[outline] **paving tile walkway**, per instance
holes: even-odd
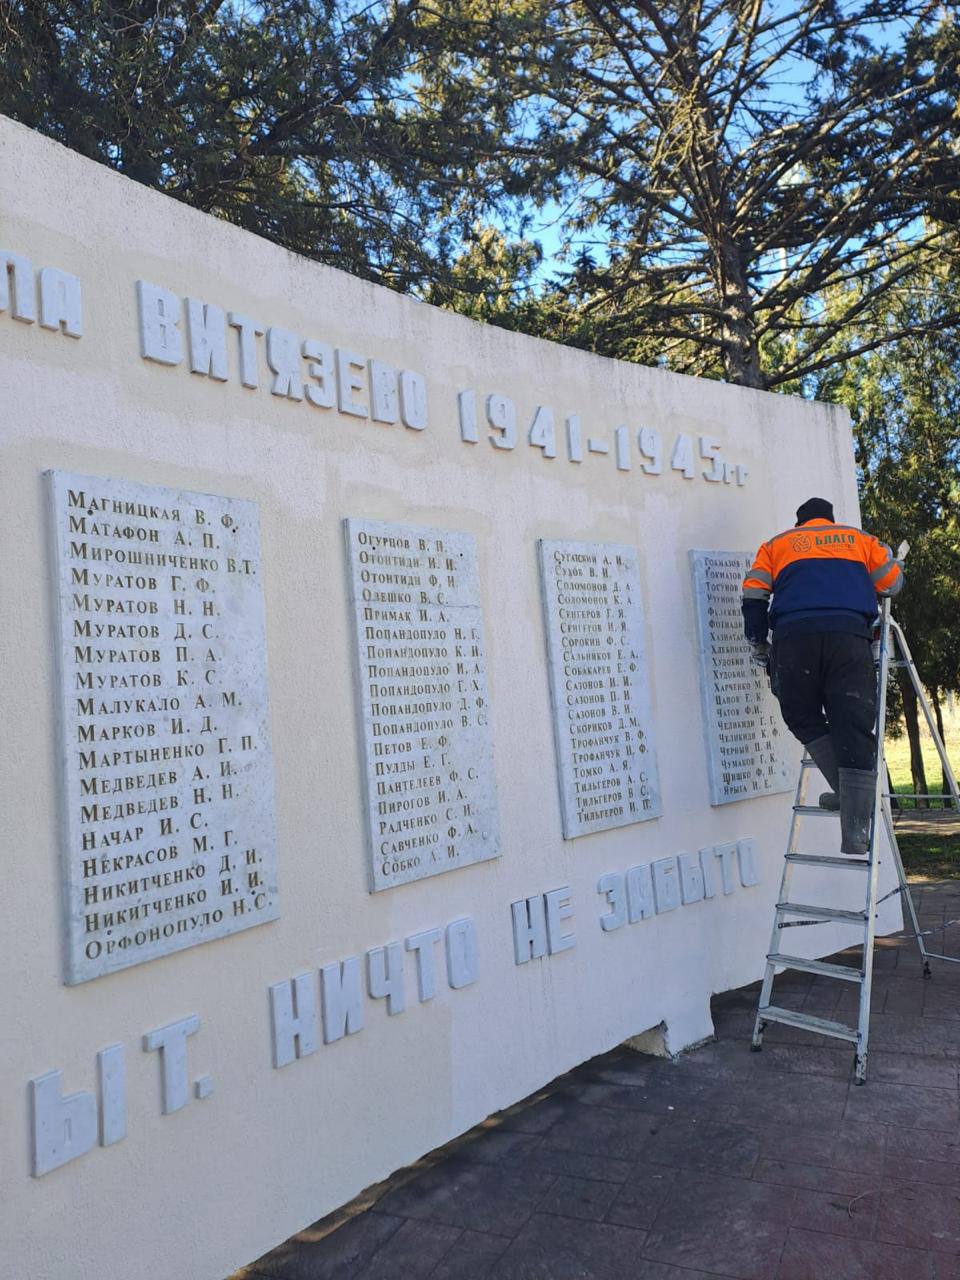
[[[593,1060],[382,1185],[363,1201],[299,1234],[238,1274],[249,1280],[702,1280],[960,1280],[960,965],[936,965],[933,980],[923,981],[912,942],[892,938],[877,943],[869,1084],[854,1086],[850,1048],[797,1029],[771,1026],[761,1055],[749,1052],[757,986],[726,994],[713,1002],[717,1039],[673,1063],[621,1049]],[[851,985],[794,973],[778,979],[778,1001],[834,1018],[852,1018],[855,1003]],[[916,886],[915,896],[924,928],[960,917],[960,881]],[[944,949],[960,955],[960,926],[951,927]]]

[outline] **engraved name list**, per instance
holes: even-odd
[[[476,543],[470,533],[350,519],[345,522],[357,647],[357,668],[364,751],[371,864],[370,888],[373,892],[499,856],[500,849]]]
[[[273,919],[278,915],[272,769],[266,688],[264,618],[257,509],[254,502],[52,471],[48,476],[55,542],[64,820],[68,984],[84,981]]]
[[[779,711],[765,674],[752,663],[744,640],[740,598],[741,585],[752,559],[748,553],[694,550],[690,552],[697,623],[701,690],[712,806],[787,791],[794,787],[797,767],[792,740],[783,728]]]
[[[568,838],[659,817],[662,812],[655,748],[653,739],[637,553],[633,547],[548,540],[540,540],[543,596],[564,834]]]

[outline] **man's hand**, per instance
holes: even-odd
[[[761,668],[769,674],[770,645],[766,641],[756,642],[750,641],[751,655],[751,662]]]

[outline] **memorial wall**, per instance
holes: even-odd
[[[0,119],[0,708],[3,718],[0,818],[5,856],[0,1114],[0,1237],[9,1274],[39,1280],[218,1279],[385,1176],[588,1058],[649,1031],[642,1044],[672,1054],[711,1035],[710,996],[761,976],[800,755],[740,640],[739,582],[750,555],[813,493],[833,499],[841,520],[858,520],[850,428],[839,409],[618,363],[472,322],[319,266],[153,193]],[[834,925],[797,931],[807,954],[825,955],[850,939]],[[830,852],[836,828],[825,822],[811,852]],[[900,922],[892,900],[881,909],[881,932]],[[828,892],[810,868],[807,892]]]

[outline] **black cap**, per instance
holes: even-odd
[[[811,520],[819,518],[834,522],[834,512],[832,504],[826,499],[814,497],[804,502],[796,511],[796,525],[801,525]]]

